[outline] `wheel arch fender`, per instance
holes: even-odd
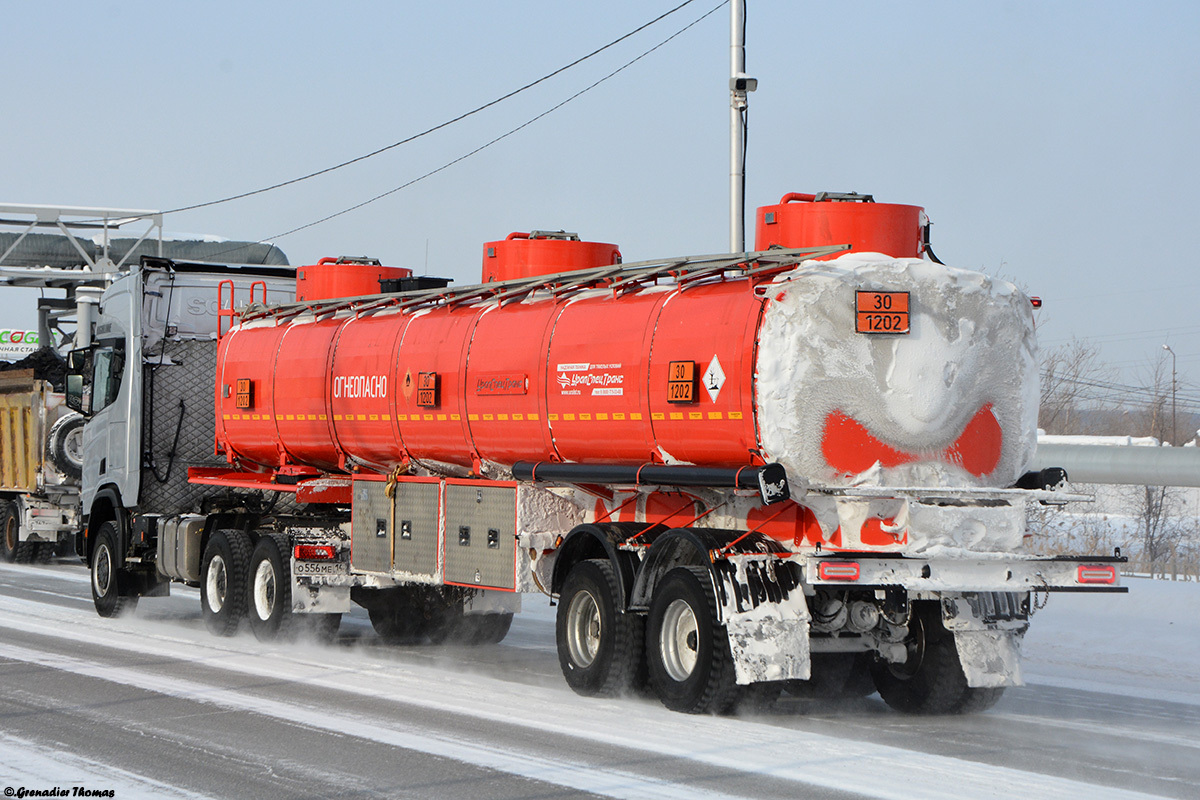
[[[628,608],[635,579],[639,571],[638,556],[627,550],[621,550],[618,546],[647,529],[647,525],[634,523],[595,523],[576,526],[568,533],[555,558],[551,582],[551,593],[555,596],[559,595],[570,571],[578,562],[591,559],[608,559],[620,578],[619,587],[622,595],[620,599],[623,610]]]
[[[629,605],[637,609],[648,609],[655,587],[660,579],[673,568],[681,566],[696,566],[708,568],[721,605],[726,603],[726,595],[732,590],[735,595],[739,593],[737,567],[725,555],[785,553],[786,549],[781,543],[760,533],[712,529],[685,528],[669,530],[655,540],[635,581]],[[798,571],[787,569],[787,590],[800,583]]]
[[[254,547],[260,537],[259,525],[260,521],[256,515],[234,513],[230,512],[210,513],[206,518],[201,536],[199,551],[202,559],[211,538],[218,530],[238,530],[250,536],[250,546]]]
[[[125,565],[125,557],[131,533],[129,516],[122,501],[119,488],[113,484],[108,484],[97,490],[84,525],[86,547],[85,558],[90,563],[99,528],[109,521],[115,521],[118,530],[117,552],[114,554],[117,560],[116,565],[119,569]]]
[[[666,573],[679,566],[694,566],[707,568],[712,578],[713,566],[711,555],[712,551],[726,545],[736,537],[737,533],[714,529],[678,528],[669,530],[656,538],[650,548],[634,583],[629,607],[642,610],[648,609],[655,586]]]

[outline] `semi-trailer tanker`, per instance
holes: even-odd
[[[179,582],[199,587],[203,618],[216,634],[233,634],[246,617],[255,635],[268,640],[307,620],[328,634],[355,602],[387,640],[495,642],[503,638],[525,592],[542,592],[557,603],[556,640],[564,678],[581,695],[606,695],[648,686],[668,707],[687,712],[722,711],[781,691],[869,692],[904,712],[951,713],[985,709],[1019,678],[1019,652],[1035,591],[1121,591],[1115,556],[1045,557],[1024,551],[1025,505],[1067,500],[1061,469],[1032,472],[1038,392],[1031,300],[1010,283],[923,259],[928,228],[922,210],[854,195],[792,195],[758,211],[756,252],[622,264],[617,246],[536,230],[484,245],[482,283],[458,288],[364,259],[330,259],[298,269],[294,299],[198,276],[176,261],[149,259],[105,293],[93,349],[76,354],[68,395],[85,411],[84,524],[78,547],[90,564],[96,610],[107,616]],[[144,451],[162,468],[169,449],[176,464],[159,486],[128,469]],[[207,293],[219,309],[208,324],[180,325],[182,311]],[[136,414],[132,398],[153,396],[156,410]],[[128,431],[154,436],[154,446],[131,447]]]

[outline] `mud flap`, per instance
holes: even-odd
[[[316,613],[320,614],[347,613],[351,611],[350,586],[340,586],[320,585],[298,580],[293,575],[292,598],[292,611],[298,613]]]
[[[990,688],[1023,685],[1020,666],[1021,656],[1020,645],[1028,625],[1027,596],[1015,593],[997,593],[983,592],[944,596],[942,600],[942,616],[945,627],[953,633],[960,663],[969,686],[975,688]]]
[[[738,685],[795,679],[804,681],[810,677],[809,612],[803,590],[794,576],[785,573],[791,565],[780,565],[776,559],[755,559],[735,556],[716,570],[722,617],[727,632]],[[783,566],[778,575],[776,569],[777,565]]]
[[[954,635],[956,648],[963,671],[970,687],[990,688],[1024,685],[1021,673],[1021,654],[1020,645],[1024,634],[1019,631],[987,630],[955,630]]]

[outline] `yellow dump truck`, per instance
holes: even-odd
[[[0,374],[0,547],[0,554],[6,561],[25,562],[51,559],[62,541],[69,541],[77,526],[82,455],[81,451],[83,418],[66,407],[63,394],[56,392],[48,381],[35,377],[35,370],[9,370]]]

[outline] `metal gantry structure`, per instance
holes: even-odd
[[[68,337],[61,324],[74,322],[73,340],[76,347],[90,344],[91,314],[103,289],[126,268],[138,247],[149,240],[161,256],[163,215],[160,211],[94,207],[1,203],[0,208],[0,229],[11,228],[16,232],[0,232],[0,285],[38,289],[60,289],[66,294],[61,298],[41,297],[38,301],[39,343],[53,343],[52,333],[58,333],[62,342]],[[115,232],[124,227],[137,225],[140,233],[119,258],[114,260],[111,246]],[[34,233],[39,229],[50,229],[53,234]],[[77,236],[79,232],[92,233],[88,239]],[[48,240],[59,247],[47,247]]]

